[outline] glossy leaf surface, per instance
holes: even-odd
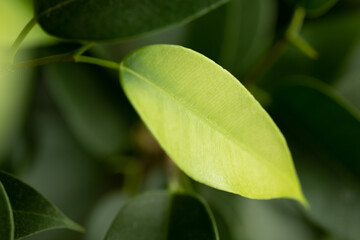
[[[13,215],[9,199],[8,198],[7,194],[4,187],[0,181],[0,229],[0,233],[1,239],[6,240],[13,240],[14,234],[14,226]]]
[[[121,82],[128,97],[139,114],[164,149],[180,168],[188,175],[198,181],[219,189],[239,194],[247,197],[264,199],[279,197],[288,197],[304,201],[289,151],[284,138],[270,117],[252,96],[233,76],[216,64],[202,55],[183,47],[167,45],[153,45],[134,52],[127,57],[121,64]]]
[[[289,81],[277,90],[274,99],[274,111],[277,111],[286,121],[291,123],[299,135],[305,137],[315,145],[324,150],[329,154],[338,159],[346,166],[360,176],[360,151],[359,147],[360,139],[360,115],[358,111],[350,106],[328,86],[314,79],[301,78],[294,81]]]
[[[61,64],[46,66],[44,70],[48,85],[57,103],[67,122],[77,137],[89,151],[100,157],[110,157],[120,152],[124,147],[126,140],[126,134],[127,130],[124,125],[124,120],[120,113],[120,109],[112,95],[111,89],[106,85],[106,81],[108,81],[106,72],[94,67],[89,68],[85,65]]]
[[[157,240],[162,239],[173,240],[182,239],[213,240],[217,239],[217,231],[208,208],[204,204],[204,203],[195,196],[183,194],[171,194],[165,191],[151,192],[143,194],[135,198],[122,208],[112,224],[107,235],[106,240],[115,240],[119,239],[136,240]]]
[[[62,228],[67,228],[78,231],[82,231],[82,228],[70,220],[53,205],[35,190],[21,181],[10,175],[4,172],[0,171],[0,180],[4,186],[10,201],[13,213],[15,226],[15,239],[20,239],[38,232],[49,229]]]
[[[40,25],[50,34],[61,38],[83,40],[109,40],[127,38],[143,34],[174,25],[187,22],[207,12],[229,0],[175,0],[171,1],[159,0],[139,0],[135,1],[129,0],[97,0],[93,1],[83,0],[34,0],[35,12],[38,17]]]

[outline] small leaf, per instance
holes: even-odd
[[[128,97],[137,111],[159,143],[180,168],[188,175],[198,181],[222,190],[239,194],[251,198],[265,199],[279,197],[287,197],[297,199],[305,203],[298,181],[289,150],[282,135],[270,117],[253,97],[233,76],[216,64],[202,55],[183,47],[168,45],[153,45],[136,51],[129,55],[122,63],[120,68],[121,82]]]
[[[314,79],[309,79],[301,76],[300,78],[292,81],[291,80],[279,86],[274,95],[272,110],[284,119],[287,123],[291,125],[296,133],[309,141],[313,144],[334,157],[340,160],[342,164],[352,171],[360,176],[360,151],[359,147],[360,139],[360,113],[349,105],[330,87]]]
[[[99,157],[110,157],[118,153],[125,148],[127,136],[126,138],[127,129],[125,125],[125,121],[120,112],[119,106],[113,97],[110,81],[106,77],[106,73],[94,67],[90,68],[84,65],[63,64],[49,65],[44,68],[47,83],[61,111],[70,127],[80,141],[85,146],[87,150]]]
[[[115,1],[109,0],[97,0],[93,1],[83,0],[56,0],[52,1],[44,0],[34,0],[35,12],[42,28],[50,34],[61,38],[83,40],[110,40],[127,38],[151,32],[174,25],[188,22],[195,18],[200,16],[222,4],[226,3],[229,0],[174,0],[170,1],[162,0],[138,0],[134,1],[124,0],[119,0]]]
[[[9,199],[8,198],[7,194],[4,187],[0,181],[0,231],[0,235],[2,240],[13,240],[14,236],[14,226],[13,215]]]
[[[134,199],[122,208],[112,224],[105,239],[108,240],[118,240],[122,239],[131,240],[154,240],[165,239],[174,240],[181,239],[214,240],[218,239],[216,227],[208,207],[201,200],[194,196],[185,194],[172,194],[164,191],[146,193],[139,196]]]
[[[15,239],[20,239],[34,234],[35,233],[50,229],[61,228],[66,228],[78,231],[84,231],[81,227],[69,219],[52,204],[31,187],[12,176],[0,170],[0,180],[4,186],[10,200],[11,205],[14,217],[15,229]]]

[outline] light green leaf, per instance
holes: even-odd
[[[204,202],[195,196],[184,194],[172,194],[165,191],[159,191],[157,192],[151,192],[143,194],[135,198],[122,208],[112,224],[105,239],[110,240],[126,239],[127,240],[157,240],[162,239],[181,240],[186,239],[209,240],[218,240],[216,227],[211,215],[210,211]]]
[[[50,229],[61,228],[66,228],[78,231],[84,230],[78,225],[69,219],[62,213],[58,209],[35,190],[16,178],[0,170],[0,180],[4,186],[10,200],[11,205],[14,217],[15,229],[15,239],[20,239],[38,232]]]
[[[87,150],[99,157],[111,157],[118,153],[126,147],[127,130],[123,116],[121,114],[119,105],[117,99],[113,95],[111,82],[106,78],[107,74],[98,68],[90,67],[84,65],[62,64],[45,66],[44,70],[48,85],[61,111],[70,127],[77,137]]]
[[[13,240],[14,236],[14,226],[13,215],[9,199],[8,198],[7,194],[4,187],[0,181],[0,231],[0,235],[2,240]]]
[[[51,1],[45,0],[34,0],[35,12],[42,28],[50,34],[61,38],[83,40],[112,40],[132,37],[179,24],[188,22],[195,18],[204,14],[222,4],[226,3],[229,0],[174,0],[170,1],[164,0],[137,0],[135,1],[121,0],[114,1],[110,0],[97,0],[93,1],[83,0],[55,0]]]
[[[188,175],[198,181],[222,190],[239,194],[251,198],[266,199],[270,198],[283,197],[293,198],[305,203],[286,142],[281,133],[272,120],[250,93],[229,73],[207,58],[191,50],[179,46],[165,45],[153,45],[136,51],[129,55],[122,63],[120,68],[121,82],[126,93],[131,102],[159,143],[180,168]]]

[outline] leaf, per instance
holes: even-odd
[[[222,4],[226,3],[229,0],[175,0],[171,1],[159,0],[139,0],[135,1],[123,0],[111,1],[113,0],[97,0],[93,1],[81,0],[55,0],[51,1],[45,0],[34,0],[35,13],[39,22],[45,31],[52,35],[63,38],[78,40],[91,40],[98,41],[120,39],[132,37],[179,24],[188,22],[195,18],[204,14]]]
[[[136,51],[125,58],[120,67],[121,82],[126,94],[139,114],[159,143],[180,168],[188,175],[198,181],[222,190],[239,194],[251,198],[268,199],[266,198],[285,197],[294,198],[305,203],[285,140],[272,120],[252,96],[236,79],[223,69],[207,58],[191,50],[179,46],[165,45],[153,45]]]
[[[84,65],[63,64],[49,65],[44,68],[47,83],[64,117],[72,130],[83,145],[91,152],[97,156],[102,157],[110,157],[118,153],[126,147],[128,130],[127,130],[123,116],[121,115],[117,100],[114,96],[110,82],[106,77],[106,73],[94,67],[90,68]]]
[[[321,153],[308,142],[295,145],[291,144],[294,154],[294,158],[298,167],[300,179],[302,180],[304,191],[311,205],[311,211],[306,212],[307,217],[313,222],[327,231],[340,239],[357,240],[360,234],[360,230],[358,226],[360,221],[360,186],[359,179],[354,178],[350,171],[343,168],[341,161],[335,160],[330,158],[325,154]]]
[[[355,49],[352,51],[351,56],[346,67],[345,73],[335,85],[336,88],[342,96],[343,96],[352,104],[359,110],[360,110],[360,80],[359,82],[360,76],[360,42],[359,42]]]
[[[69,219],[52,204],[32,188],[14,177],[0,170],[0,180],[4,186],[10,200],[11,205],[14,217],[15,229],[15,239],[20,239],[45,230],[59,228],[66,228],[78,231],[84,231],[81,227]]]
[[[128,196],[122,192],[116,192],[108,195],[104,197],[96,204],[91,213],[88,221],[86,229],[87,228],[85,240],[98,240],[103,239],[113,220],[116,217],[117,213],[115,210],[119,209],[124,206],[127,202]]]
[[[171,240],[182,239],[188,239],[207,240],[218,239],[216,227],[211,215],[210,211],[203,201],[194,196],[185,194],[169,193],[165,191],[159,191],[157,192],[151,192],[143,194],[135,198],[122,208],[112,224],[105,239],[110,240],[126,239],[129,240],[152,240],[167,239]]]
[[[0,231],[0,235],[2,240],[13,240],[14,236],[14,226],[13,215],[9,199],[4,188],[4,187],[0,181]]]
[[[272,110],[282,117],[288,124],[291,124],[293,130],[297,133],[299,137],[305,138],[313,144],[339,160],[345,166],[352,171],[360,176],[360,151],[359,147],[360,139],[360,113],[349,105],[328,86],[314,79],[310,79],[301,77],[293,81],[289,81],[278,87],[278,89],[274,94],[274,101]]]

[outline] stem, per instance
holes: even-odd
[[[37,23],[37,21],[35,17],[31,19],[23,29],[13,44],[10,50],[9,57],[10,64],[11,63],[15,62],[14,61],[15,56],[20,47],[20,46],[26,37],[32,29]]]
[[[296,47],[306,55],[313,59],[317,59],[318,55],[317,51],[299,35],[301,29],[305,18],[306,16],[306,12],[304,8],[299,7],[295,10],[294,15],[288,28],[285,35],[288,40]]]
[[[75,62],[75,60],[72,54],[66,53],[67,54],[63,54],[46,57],[36,59],[24,62],[18,63],[11,65],[11,69],[13,70],[17,70],[30,67],[35,67],[44,65],[48,64],[64,62]]]
[[[78,57],[74,57],[74,62],[85,63],[87,63],[96,65],[101,66],[112,69],[116,70],[120,70],[119,69],[120,64],[116,62],[111,61],[97,58],[93,57],[83,56],[76,56]]]
[[[90,43],[85,44],[77,50],[75,52],[73,55],[75,58],[80,56],[82,55],[95,44],[94,42],[90,42]]]
[[[17,70],[30,67],[35,67],[54,63],[67,62],[83,63],[87,63],[92,64],[117,70],[119,69],[119,63],[114,62],[97,58],[93,57],[81,56],[74,57],[72,54],[69,53],[63,54],[40,58],[28,61],[10,65],[11,70]]]

